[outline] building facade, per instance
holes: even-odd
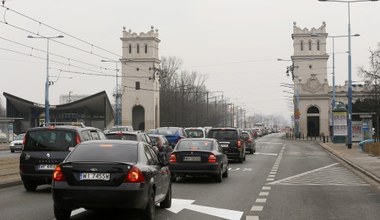
[[[160,102],[159,97],[159,76],[156,70],[160,64],[159,55],[159,45],[158,30],[152,26],[149,32],[136,34],[130,30],[126,31],[125,26],[123,29],[123,36],[120,38],[122,42],[122,59],[120,60],[122,64],[121,97],[121,103],[122,109],[121,113],[122,125],[132,125],[135,130],[146,130],[160,126],[160,117],[159,106]]]

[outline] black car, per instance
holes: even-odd
[[[141,215],[142,219],[154,219],[155,213],[155,206],[159,203],[161,208],[169,208],[171,205],[172,194],[171,187],[171,178],[169,168],[146,143],[135,141],[113,140],[102,140],[98,141],[90,141],[79,144],[67,157],[63,162],[56,167],[53,174],[52,193],[54,204],[54,212],[56,219],[69,219],[73,209],[82,208],[93,210],[115,208],[125,209],[132,208],[141,210]]]
[[[75,148],[76,145],[84,141],[106,139],[105,135],[100,129],[92,127],[87,127],[81,124],[79,125],[64,125],[60,124],[56,125],[52,123],[42,127],[31,128],[27,131],[24,140],[24,145],[20,157],[20,163],[19,168],[22,181],[24,186],[27,191],[35,191],[38,185],[49,184],[51,183],[51,179],[52,173],[57,164],[63,161],[70,151]]]
[[[241,163],[246,160],[245,159],[246,155],[245,144],[244,138],[242,134],[242,130],[238,128],[227,128],[224,127],[220,128],[213,128],[209,130],[207,137],[209,138],[213,138],[217,139],[220,145],[223,149],[224,151],[227,155],[229,159],[233,159],[236,160]]]
[[[216,182],[221,182],[223,177],[228,177],[228,158],[223,152],[223,150],[215,139],[205,138],[193,138],[189,139],[183,139],[179,141],[170,156],[169,161],[170,163],[169,168],[172,175],[172,181],[176,181],[176,177],[184,177],[187,175],[208,175],[214,178]]]

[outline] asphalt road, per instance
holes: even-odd
[[[359,177],[322,149],[318,144],[307,142],[282,140],[276,133],[262,138],[257,141],[257,153],[253,155],[247,155],[247,159],[243,164],[230,163],[229,178],[224,178],[222,183],[215,183],[207,178],[191,178],[181,179],[173,185],[173,207],[168,210],[157,208],[156,219],[245,219],[249,220],[266,219],[377,219],[380,214],[380,193],[377,188],[372,186]],[[0,219],[15,219],[19,220],[28,219],[54,219],[52,199],[49,186],[41,186],[35,193],[26,192],[22,185],[0,189]],[[80,209],[73,212],[72,219],[139,219],[137,212],[129,210],[115,211],[89,211]]]

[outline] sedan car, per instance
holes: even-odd
[[[177,144],[169,159],[169,168],[172,175],[172,181],[176,181],[176,177],[184,177],[188,175],[196,176],[201,175],[208,175],[215,179],[216,182],[221,182],[223,177],[228,177],[228,167],[229,165],[227,156],[223,153],[223,149],[218,144],[217,140],[209,138],[191,138],[180,140]]]
[[[23,133],[18,135],[14,138],[14,139],[10,144],[10,149],[11,153],[14,153],[16,151],[21,151],[23,147],[23,143],[25,135],[25,133]]]
[[[99,140],[85,142],[78,144],[74,150],[67,156],[65,160],[56,167],[53,173],[52,189],[52,193],[54,204],[54,212],[56,219],[69,219],[72,210],[79,208],[91,209],[91,210],[115,208],[125,209],[132,208],[141,210],[141,215],[142,219],[154,219],[156,204],[160,204],[160,208],[170,208],[172,197],[170,172],[167,164],[163,162],[145,142],[117,140]]]

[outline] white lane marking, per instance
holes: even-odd
[[[274,175],[268,175],[269,178],[274,178],[276,176]]]
[[[246,216],[246,220],[259,220],[259,216]]]
[[[269,186],[264,186],[263,185],[262,190],[271,190],[271,187]]]
[[[234,169],[230,167],[228,170],[231,171],[236,171],[240,170],[240,168],[236,168]]]
[[[260,191],[259,196],[269,196],[269,192],[261,192]]]
[[[277,172],[270,172],[270,175],[276,175]]]
[[[279,154],[275,153],[264,153],[256,152],[255,154],[259,155],[263,155],[276,156]]]
[[[244,212],[226,209],[217,208],[205,206],[196,205],[192,204],[195,200],[176,199],[172,199],[172,204],[171,208],[167,209],[166,210],[170,211],[176,214],[184,209],[186,209],[218,217],[226,219],[235,220],[240,220]]]
[[[255,202],[258,203],[266,203],[267,199],[265,198],[258,198],[258,200],[257,198]]]
[[[252,206],[251,211],[262,211],[264,207],[265,206]]]
[[[274,178],[267,178],[266,181],[274,181]]]
[[[252,168],[243,168],[242,172],[243,171],[252,171]]]
[[[259,141],[257,142],[256,143],[271,144],[283,144],[281,143],[268,142],[264,142]]]
[[[335,163],[324,167],[319,168],[303,173],[289,177],[279,180],[276,181],[268,184],[272,185],[277,184],[277,183],[291,179],[297,177],[303,176],[308,174],[314,172],[334,166],[338,164],[339,163]]]

